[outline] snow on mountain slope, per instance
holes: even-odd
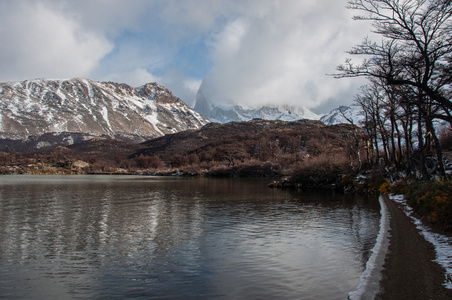
[[[273,107],[265,106],[251,109],[247,109],[237,105],[233,105],[235,106],[225,107],[213,106],[211,113],[209,115],[209,120],[216,122],[225,123],[233,121],[247,121],[258,118],[268,120],[295,121],[295,120],[304,119],[317,120],[321,117],[305,109],[299,107],[289,106]]]
[[[360,126],[360,124],[364,119],[364,117],[361,113],[360,108],[353,106],[341,106],[338,108],[334,109],[329,113],[321,117],[320,120],[327,125],[334,125],[343,123],[350,124],[348,120],[352,120],[354,124]]]
[[[319,120],[320,116],[303,107],[283,105],[277,106],[265,106],[254,108],[247,108],[237,105],[218,105],[213,103],[206,98],[203,93],[202,88],[200,88],[197,94],[196,103],[194,109],[208,119],[213,122],[225,123],[233,121],[248,121],[257,118],[270,120],[293,121],[301,119]]]
[[[66,80],[47,80],[43,79],[17,82],[0,83],[0,138],[17,139],[24,139],[30,136],[39,136],[46,133],[59,133],[66,132],[83,133],[93,136],[106,136],[118,138],[129,138],[141,140],[190,129],[197,129],[210,122],[187,106],[183,101],[176,97],[167,89],[155,83],[149,83],[136,89],[128,85],[110,82],[97,82],[81,78]]]

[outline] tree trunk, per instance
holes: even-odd
[[[397,163],[397,155],[395,138],[395,134],[397,125],[395,121],[395,117],[392,108],[391,109],[390,115],[391,129],[390,137],[391,141],[391,155],[392,161],[393,163]]]
[[[421,109],[419,109],[418,120],[418,143],[419,147],[418,151],[419,155],[419,162],[418,169],[420,174],[418,175],[419,179],[425,180],[429,180],[429,176],[426,167],[425,163],[424,142],[423,138],[422,121],[421,112],[420,114]]]
[[[376,155],[376,162],[378,167],[381,168],[380,152],[379,149],[378,136],[376,128],[375,127],[374,134],[375,147]]]
[[[436,152],[438,163],[439,170],[442,177],[447,178],[442,152],[441,146],[431,119],[430,118],[426,118],[426,125],[427,131],[431,133],[431,136],[433,140]]]
[[[402,137],[402,136],[400,132],[400,128],[399,128],[396,123],[397,140],[398,150],[398,158],[397,163],[400,163],[403,157]]]

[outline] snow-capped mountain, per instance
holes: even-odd
[[[173,95],[170,91],[156,83],[149,83],[136,89],[128,85],[110,82],[97,82],[87,79],[77,78],[67,80],[48,80],[42,79],[17,82],[0,83],[0,138],[7,139],[25,139],[31,136],[39,136],[50,133],[81,133],[91,136],[103,136],[139,140],[161,136],[170,133],[191,129],[197,129],[210,122],[186,105],[183,101]]]
[[[360,124],[364,119],[364,117],[361,113],[359,107],[353,106],[341,106],[335,109],[334,109],[327,114],[321,117],[320,120],[327,125],[334,125],[343,123],[350,124],[350,120],[356,125],[360,126]]]
[[[233,121],[248,121],[257,118],[269,120],[294,121],[301,119],[319,120],[320,116],[303,107],[285,105],[275,106],[263,106],[255,108],[245,108],[239,105],[218,105],[213,103],[206,98],[203,93],[202,88],[199,88],[197,95],[194,110],[201,114],[208,119],[213,122],[225,123]]]

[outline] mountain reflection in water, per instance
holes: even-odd
[[[120,176],[0,176],[0,298],[128,298],[211,298],[234,299],[264,298],[343,299],[355,288],[374,244],[379,228],[380,209],[376,198],[328,193],[306,193],[290,190],[268,189],[266,179],[232,179]]]

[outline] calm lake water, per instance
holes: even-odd
[[[327,193],[311,193],[267,188],[268,180],[118,176],[0,176],[0,298],[54,299],[83,298],[98,299],[125,298],[172,299],[346,299],[349,291],[354,290],[364,269],[379,230],[380,210],[377,198]]]

